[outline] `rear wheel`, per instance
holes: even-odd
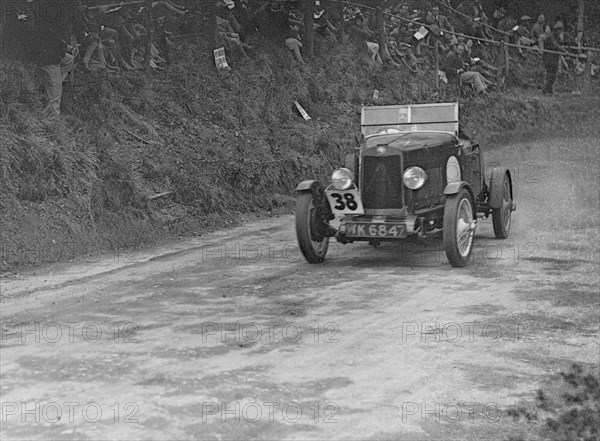
[[[449,197],[446,200],[444,215],[443,238],[443,246],[450,264],[455,267],[463,267],[467,264],[472,252],[473,246],[473,238],[476,225],[471,197],[467,190],[463,189],[457,194]]]
[[[317,215],[317,210],[312,193],[307,191],[298,194],[296,202],[296,233],[300,249],[306,260],[310,263],[319,263],[323,261],[327,252],[329,242],[329,238],[324,235],[322,231],[321,220]]]
[[[508,238],[510,230],[513,204],[511,193],[511,184],[508,176],[504,174],[501,185],[502,185],[502,202],[500,207],[492,209],[492,220],[495,237],[498,239],[504,239]]]

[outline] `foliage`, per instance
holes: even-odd
[[[553,378],[552,385],[544,390],[540,389],[536,391],[535,404],[540,414],[546,415],[543,424],[535,438],[539,436],[548,441],[596,441],[599,435],[600,419],[600,381],[597,367],[585,367],[578,364],[572,364],[566,371],[562,371]],[[513,437],[508,441],[523,441],[530,438],[524,436]],[[514,415],[518,418],[522,415]]]
[[[0,61],[1,100],[0,105],[0,199],[3,227],[0,238],[18,248],[55,241],[79,240],[104,246],[120,241],[127,243],[151,240],[165,233],[190,234],[210,225],[218,226],[234,212],[286,210],[293,198],[295,185],[304,178],[326,181],[332,168],[344,163],[344,156],[356,146],[360,133],[360,105],[460,100],[464,126],[476,129],[482,139],[486,133],[533,123],[541,116],[541,106],[528,97],[498,94],[487,99],[463,97],[456,86],[447,86],[438,94],[433,87],[433,75],[426,69],[416,76],[406,71],[375,65],[363,50],[350,44],[316,44],[316,55],[304,66],[296,66],[285,47],[259,35],[252,44],[260,48],[249,62],[230,57],[232,71],[216,73],[209,48],[183,41],[168,72],[128,72],[115,75],[76,73],[76,82],[66,81],[63,94],[64,116],[56,120],[43,119],[34,66],[5,60]],[[304,122],[293,102],[298,101],[313,119]],[[168,199],[151,202],[150,195],[168,192]],[[19,265],[19,260],[2,253],[7,265]],[[379,91],[379,101],[372,101],[375,88]]]

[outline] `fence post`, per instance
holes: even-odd
[[[497,83],[500,88],[503,84],[502,79],[503,81],[504,61],[504,42],[501,42],[499,53],[498,66],[496,82]]]
[[[587,50],[585,68],[583,81],[582,94],[588,94],[590,90],[591,78],[592,56],[593,52],[591,50]]]
[[[439,43],[437,37],[435,37],[434,40],[434,63],[435,83],[435,87],[436,91],[439,91],[440,86],[439,79]]]
[[[509,49],[508,44],[507,46],[503,40],[502,45],[504,53],[505,69],[505,78],[507,78],[509,74],[510,62],[509,53]]]
[[[152,4],[152,0],[145,0],[146,18],[147,39],[145,51],[145,66],[146,68],[150,67],[150,64],[153,57],[152,54],[152,46],[154,39],[154,21]]]

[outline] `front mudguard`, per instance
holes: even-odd
[[[297,193],[310,192],[313,197],[313,203],[316,208],[316,215],[313,220],[312,231],[316,233],[317,237],[312,239],[319,240],[323,237],[332,237],[338,232],[329,225],[329,221],[334,218],[332,211],[326,196],[324,187],[319,181],[313,180],[304,180],[297,185],[296,190]]]
[[[475,197],[473,191],[471,187],[467,182],[463,181],[453,182],[446,185],[443,192],[447,197],[457,194],[464,188],[468,191],[471,196],[473,204],[475,201]]]
[[[295,190],[298,192],[308,191],[312,192],[314,198],[324,197],[324,188],[322,184],[318,181],[314,180],[304,180],[298,184]]]

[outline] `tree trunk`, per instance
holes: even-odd
[[[498,65],[497,68],[498,68],[497,73],[497,78],[496,80],[498,87],[503,88],[503,80],[505,73],[504,74],[505,62],[505,47],[504,42],[501,42],[501,45],[499,49]]]
[[[211,46],[211,50],[217,49],[219,43],[218,35],[217,14],[216,2],[209,0],[206,3],[206,12],[208,17],[209,37],[209,41]]]
[[[146,0],[145,3],[146,14],[145,15],[146,20],[147,38],[145,52],[145,66],[146,68],[150,67],[150,64],[153,57],[152,54],[152,45],[154,41],[154,21],[152,4],[152,0]]]
[[[344,4],[340,0],[337,4],[337,12],[340,19],[339,26],[339,37],[341,42],[346,42],[346,33],[344,15]]]
[[[376,30],[379,44],[382,49],[386,43],[385,32],[384,27],[383,8],[383,0],[376,0]]]
[[[435,84],[435,91],[439,91],[440,86],[439,79],[439,43],[437,38],[435,38],[434,41],[434,62]]]
[[[195,35],[195,39],[196,45],[200,45],[202,41],[202,36],[200,30],[200,18],[199,16],[202,9],[203,0],[195,0],[196,13],[192,20],[191,28],[187,30]]]
[[[314,19],[313,12],[314,0],[304,0],[304,22],[305,32],[303,38],[305,41],[305,46],[308,56],[311,57],[313,56],[314,48]]]
[[[578,32],[578,37],[581,36],[581,38],[577,38],[578,54],[582,55],[583,45],[583,39],[585,23],[584,15],[585,7],[585,0],[579,0],[578,9],[578,24],[577,28]]]
[[[509,74],[510,65],[509,48],[504,42],[502,42],[502,46],[504,54],[504,77],[507,78]]]
[[[578,5],[578,24],[577,28],[578,32],[584,32],[584,18],[585,4],[585,0],[579,0]]]

